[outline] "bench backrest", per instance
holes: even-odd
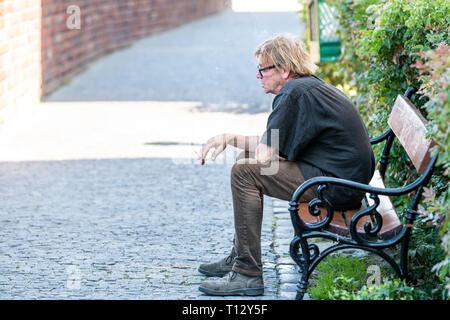
[[[388,121],[390,127],[400,142],[410,158],[413,164],[419,173],[423,173],[431,160],[431,154],[430,150],[435,144],[431,139],[427,139],[426,134],[426,127],[427,121],[414,106],[409,99],[401,95],[398,95]]]

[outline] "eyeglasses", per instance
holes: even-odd
[[[275,65],[270,65],[272,66],[269,66],[262,68],[257,67],[258,70],[261,77],[262,79],[263,77],[263,76],[262,72],[270,69],[275,68]]]

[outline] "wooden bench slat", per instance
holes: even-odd
[[[426,138],[426,121],[417,108],[415,108],[411,101],[402,95],[398,95],[388,121],[388,123],[391,128],[409,156],[413,164],[419,173],[423,173],[431,160],[430,149],[436,144],[431,140]]]
[[[383,225],[379,233],[382,238],[389,238],[396,234],[403,227],[392,204],[388,196],[379,196],[380,200],[380,204],[377,209],[383,218]],[[328,231],[345,236],[349,236],[349,230],[348,226],[353,216],[363,208],[362,206],[360,209],[354,210],[348,210],[344,212],[336,211],[334,213],[333,219],[327,228]],[[321,212],[320,216],[316,217],[309,214],[308,207],[308,203],[300,203],[298,212],[303,221],[307,223],[315,223],[319,222],[326,217],[326,208],[320,208]],[[374,187],[384,188],[384,184],[378,170],[376,171],[370,183]],[[361,218],[357,226],[357,232],[362,235],[365,235],[364,226],[365,222],[371,222],[371,218],[368,216]],[[369,205],[373,205],[373,201],[367,193],[366,198]]]

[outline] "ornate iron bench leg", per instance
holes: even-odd
[[[296,291],[297,291],[295,299],[298,300],[302,300],[304,297],[304,295],[306,292],[308,284],[308,280],[309,276],[307,271],[305,272],[303,271],[300,279],[297,285]]]
[[[300,245],[302,245],[302,253],[303,251],[303,247],[307,247],[307,243],[301,243],[306,241],[297,236],[295,236],[290,245],[290,255],[292,259],[296,262],[300,269],[301,275],[300,279],[297,285],[297,291],[295,299],[298,300],[302,300],[307,289],[308,283],[309,273],[308,271],[309,267],[307,258],[306,260],[303,254],[299,253]]]

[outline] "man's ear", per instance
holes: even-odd
[[[287,80],[289,78],[291,74],[290,70],[288,69],[284,69],[282,73],[282,75],[283,79]]]

